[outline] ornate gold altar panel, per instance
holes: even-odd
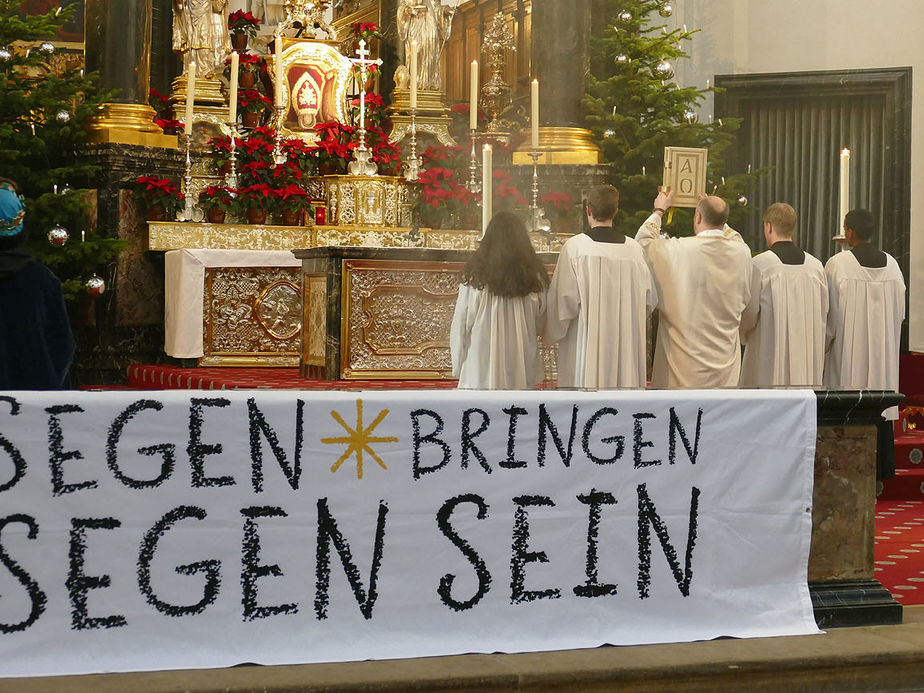
[[[166,252],[164,261],[165,281],[165,353],[176,358],[198,358],[201,365],[261,365],[276,366],[297,364],[301,307],[300,262],[288,251],[262,251],[185,249]]]
[[[301,319],[301,293],[299,272],[295,269],[264,267],[216,267],[206,269],[204,300],[204,355],[198,363],[203,366],[237,365],[295,366],[299,361]]]
[[[347,246],[473,250],[477,248],[481,233],[475,230],[419,229],[414,234],[409,226],[393,228],[372,225],[287,227],[283,226],[255,226],[243,224],[219,224],[172,222],[148,222],[149,233],[148,250],[167,251],[187,249],[275,251],[330,246]],[[557,252],[569,234],[533,234],[529,235],[537,252]]]
[[[326,365],[327,325],[327,307],[328,303],[327,282],[327,274],[322,272],[303,275],[305,296],[303,318],[303,348],[302,363],[307,366],[322,368]]]
[[[404,201],[405,184],[403,179],[390,176],[326,176],[328,221],[335,226],[367,225],[372,226],[398,227],[401,223],[401,205]]]
[[[451,378],[451,364],[448,337],[458,290],[458,277],[462,263],[420,262],[377,260],[344,260],[341,320],[341,378],[349,379]]]

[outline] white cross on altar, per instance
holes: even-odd
[[[361,39],[359,42],[359,48],[354,52],[360,57],[348,59],[352,62],[360,67],[360,78],[361,82],[360,91],[360,129],[364,131],[365,109],[365,98],[366,92],[365,87],[367,67],[374,65],[379,66],[384,62],[381,59],[369,60],[370,51],[367,50],[365,40]]]

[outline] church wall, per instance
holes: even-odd
[[[924,351],[924,143],[924,44],[919,37],[924,24],[924,3],[919,0],[891,0],[887,3],[873,3],[865,0],[674,0],[674,15],[667,21],[703,29],[685,47],[692,57],[675,67],[680,84],[702,86],[717,74],[729,74],[852,69],[911,66],[913,71],[911,179],[911,229],[909,345],[913,351]],[[702,107],[701,118],[708,118],[713,106],[711,97]]]

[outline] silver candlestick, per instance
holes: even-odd
[[[281,147],[282,143],[282,130],[286,106],[280,105],[274,105],[275,116],[274,120],[275,130],[273,157],[273,167],[285,164],[287,157],[282,151]]]
[[[178,221],[201,221],[203,217],[203,213],[195,207],[192,186],[191,155],[191,146],[192,136],[190,127],[190,133],[184,137],[185,141],[185,168],[183,180],[183,190],[185,198],[184,208],[178,212],[176,217]]]
[[[533,164],[532,194],[531,215],[531,231],[542,232],[548,232],[551,226],[547,219],[544,216],[543,210],[539,207],[538,202],[539,185],[538,178],[538,160],[543,154],[537,150],[533,150],[528,154],[532,160]]]
[[[410,111],[411,120],[410,135],[410,151],[404,174],[405,180],[413,182],[418,180],[420,171],[420,163],[417,154],[416,119],[416,115],[417,109],[412,108]]]
[[[230,122],[228,125],[230,132],[230,157],[229,159],[231,167],[229,172],[226,176],[225,183],[228,188],[235,189],[238,187],[236,144],[236,138],[238,131],[238,126],[236,122]]]
[[[477,129],[471,129],[471,149],[469,170],[470,168],[470,176],[467,188],[471,193],[476,194],[481,191],[481,185],[477,175],[479,166],[476,148],[476,141]]]

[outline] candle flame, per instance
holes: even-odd
[[[843,156],[849,156],[850,154],[850,149],[845,147],[842,151],[841,154]]]

